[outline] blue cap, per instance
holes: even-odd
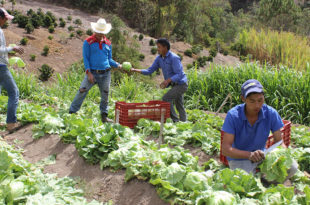
[[[251,80],[248,80],[244,83],[243,84],[241,88],[241,92],[242,96],[246,98],[250,93],[263,93],[263,88],[262,84],[258,81],[254,79],[249,79]]]

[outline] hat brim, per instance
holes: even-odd
[[[261,88],[256,87],[248,89],[245,93],[245,97],[244,95],[245,99],[250,93],[263,93],[263,89]]]
[[[98,29],[97,24],[98,23],[91,22],[91,26],[92,30],[96,33],[107,34],[111,31],[112,27],[112,25],[110,24],[106,24],[106,28],[103,30]]]

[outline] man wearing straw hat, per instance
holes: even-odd
[[[86,75],[72,103],[70,108],[69,113],[76,113],[80,108],[89,90],[96,84],[98,85],[101,95],[101,101],[100,105],[101,117],[103,123],[110,122],[114,122],[108,118],[108,101],[110,85],[111,77],[111,67],[121,68],[121,65],[112,59],[112,46],[110,42],[105,35],[109,33],[112,28],[111,24],[107,23],[105,19],[100,18],[96,23],[92,22],[91,27],[94,32],[94,34],[85,40],[83,46],[83,57]]]
[[[16,111],[17,109],[19,98],[19,91],[13,78],[7,66],[8,64],[8,53],[12,51],[14,51],[20,54],[24,53],[22,48],[17,46],[15,47],[6,47],[6,42],[4,34],[1,28],[0,29],[0,86],[7,90],[7,94],[8,92],[8,96],[7,121],[6,119],[7,127],[7,131],[12,132],[19,128],[22,125],[19,123],[17,123]],[[8,13],[4,8],[0,8],[0,27],[2,27],[7,21],[8,20],[12,20],[14,17],[9,14]]]

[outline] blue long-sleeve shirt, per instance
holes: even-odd
[[[112,59],[112,45],[102,44],[103,48],[101,50],[99,47],[99,43],[95,42],[96,43],[89,44],[85,39],[83,46],[83,58],[84,62],[85,70],[89,69],[98,70],[104,70],[108,68],[114,67],[118,67],[120,65]]]
[[[170,51],[168,51],[165,57],[158,55],[152,65],[152,66],[147,69],[141,70],[142,74],[146,75],[150,75],[154,72],[159,68],[161,68],[164,76],[165,81],[166,80],[170,78],[173,82],[181,85],[186,83],[187,82],[187,78],[183,70],[183,66],[182,66],[180,57],[174,53]]]

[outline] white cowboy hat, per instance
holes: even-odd
[[[106,34],[110,32],[112,28],[112,25],[106,22],[106,20],[102,18],[100,18],[96,23],[92,22],[91,21],[91,26],[92,30],[96,33],[99,33]]]

